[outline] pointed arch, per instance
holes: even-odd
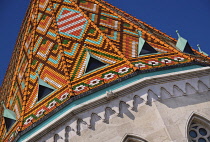
[[[122,101],[120,101],[119,106],[119,112],[118,116],[121,116],[122,117],[124,112],[126,111],[128,107],[130,107],[126,102]]]
[[[183,90],[178,87],[179,86],[175,85],[173,87],[173,96],[175,97],[182,96],[184,94]]]
[[[58,142],[59,138],[59,136],[60,135],[56,134],[54,136],[54,142]]]
[[[91,116],[90,122],[90,126],[92,130],[96,130],[95,129],[97,121],[101,120],[102,118],[98,115],[96,113],[92,113]]]
[[[120,101],[119,108],[119,112],[118,116],[122,118],[126,115],[128,117],[133,120],[135,119],[135,116],[132,114],[130,109],[128,108],[131,108],[130,105],[123,101]]]
[[[194,94],[198,91],[189,83],[186,83],[185,85],[185,89],[187,94]]]
[[[83,124],[83,126],[86,125],[87,127],[87,123],[84,121],[82,120],[84,119],[79,119],[81,118],[77,119],[77,123],[76,121],[77,124],[76,129],[76,133],[77,135],[81,135],[81,131],[85,128],[82,127]]]
[[[160,96],[159,96],[150,89],[149,89],[147,93],[147,102],[145,102],[149,105],[152,105],[150,104],[154,101],[160,100]]]
[[[65,129],[65,142],[69,142],[70,136],[69,138],[69,133],[71,130],[70,126],[66,126]]]
[[[206,118],[200,115],[196,114],[192,114],[192,115],[188,122],[187,127],[187,137],[189,141],[198,142],[206,142],[210,141],[210,120],[209,120]]]
[[[111,117],[111,114],[112,116],[115,112],[112,108],[108,107],[105,108],[104,121],[105,123],[109,124],[109,121]]]
[[[144,139],[139,136],[132,134],[126,134],[123,138],[121,142],[148,142],[148,141]]]
[[[170,98],[172,95],[163,87],[160,88],[161,91],[160,96],[162,100]]]
[[[208,91],[208,88],[206,84],[204,84],[200,79],[198,82],[198,91],[200,92],[204,92]]]
[[[133,97],[133,105],[132,110],[136,112],[138,112],[138,106],[142,103],[144,102],[144,98],[143,100],[140,96],[136,95]]]

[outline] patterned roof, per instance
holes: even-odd
[[[13,140],[17,135],[19,131],[24,131],[30,126],[38,121],[53,110],[76,96],[81,96],[86,92],[99,88],[116,80],[127,76],[137,71],[155,71],[155,69],[167,69],[167,67],[174,67],[190,63],[196,64],[209,65],[209,57],[205,56],[199,52],[189,47],[194,54],[185,53],[180,50],[176,46],[177,41],[173,38],[137,19],[102,0],[32,0],[29,7],[22,25],[13,54],[11,61],[1,88],[1,100],[4,101],[7,108],[15,112],[17,121],[7,133],[5,125],[1,125],[0,130],[0,138],[5,141]],[[45,92],[40,96],[40,88],[43,88],[42,92],[49,91],[47,96]],[[3,117],[1,117],[0,121],[5,124]],[[1,114],[3,111],[3,107],[1,107]]]

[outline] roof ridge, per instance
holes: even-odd
[[[95,23],[91,20],[90,19],[81,9],[77,4],[74,3],[76,2],[72,1],[73,4],[77,6],[76,7],[84,16],[87,20],[88,18],[88,20],[92,25],[104,38],[104,39],[108,40],[111,46],[111,48],[113,48],[126,62],[129,66],[135,70],[136,69],[126,57],[125,59],[125,56],[114,46],[116,45],[113,45],[112,41],[97,27]]]
[[[178,41],[176,39],[170,36],[169,36],[166,34],[157,29],[142,21],[133,16],[122,10],[110,4],[104,0],[100,0],[100,2],[106,3],[105,4],[110,6],[111,7],[112,7],[118,11],[122,12],[123,14],[127,15],[137,21],[141,23],[142,24],[143,24],[156,31],[164,35],[165,36],[166,36],[171,39],[175,41]]]
[[[175,48],[174,48],[170,45],[163,42],[165,41],[163,41],[149,33],[145,30],[143,28],[139,27],[130,21],[126,18],[120,15],[113,12],[113,15],[116,15],[114,16],[118,15],[124,20],[129,22],[129,24],[130,24],[136,28],[137,29],[141,31],[142,31],[142,35],[144,32],[144,34],[148,34],[147,35],[155,40],[159,41],[161,43],[165,46],[169,48],[175,52],[181,52],[179,51]],[[103,8],[107,9],[107,7],[102,4],[103,3],[100,3],[105,1],[101,0],[101,2],[95,1],[97,3],[103,7]],[[183,54],[185,57],[189,59],[189,56],[186,56]],[[116,8],[113,6],[116,10],[117,9],[120,11],[118,8]],[[154,28],[153,28],[153,30],[158,30]],[[92,1],[93,3],[93,0],[89,0]]]

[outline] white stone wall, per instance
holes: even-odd
[[[195,70],[187,71],[177,73],[156,76],[143,79],[119,89],[115,90],[79,106],[73,110],[73,115],[63,122],[57,126],[50,126],[51,129],[45,130],[45,135],[40,138],[41,135],[35,135],[27,141],[66,142],[121,142],[126,135],[129,134],[136,135],[144,139],[149,142],[187,142],[187,126],[191,116],[195,113],[204,117],[210,121],[210,77],[208,74],[210,68],[204,68]]]

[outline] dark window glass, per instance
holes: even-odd
[[[186,53],[188,53],[194,55],[194,53],[188,42],[187,43],[183,52]]]
[[[192,138],[196,138],[197,137],[197,133],[193,130],[192,129],[189,133],[189,134]]]
[[[40,85],[39,86],[39,90],[38,97],[38,101],[45,97],[46,96],[54,91],[53,89]]]
[[[8,118],[4,117],[6,125],[6,128],[8,132],[9,130],[16,121],[17,120],[15,120]]]
[[[157,51],[146,42],[145,42],[139,55],[143,55],[148,54],[157,53]]]
[[[208,137],[208,141],[210,141],[210,137]]]
[[[200,128],[199,131],[200,134],[204,136],[207,135],[207,131],[203,128]]]
[[[208,142],[203,138],[199,138],[198,141],[199,142]]]
[[[106,64],[100,61],[95,59],[96,58],[90,57],[90,59],[88,65],[86,69],[86,73],[98,68],[106,65]]]

